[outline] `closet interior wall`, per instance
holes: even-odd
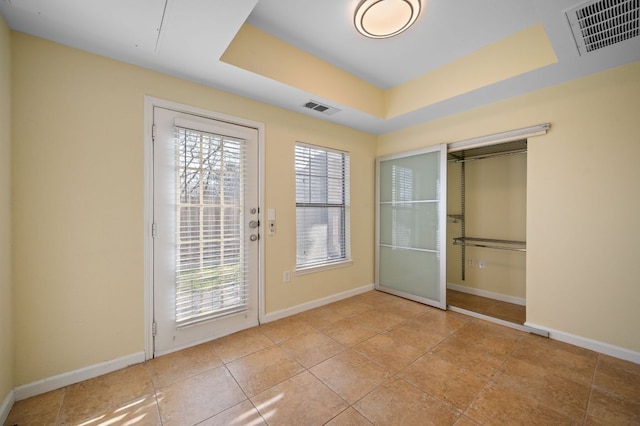
[[[526,225],[526,140],[467,150],[449,154],[448,176],[447,275],[448,288],[525,305]]]

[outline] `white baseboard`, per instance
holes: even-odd
[[[640,352],[636,352],[631,350],[606,343],[561,331],[528,322],[525,322],[525,326],[531,327],[547,331],[549,334],[549,338],[557,340],[607,355],[617,358],[635,363],[640,365]]]
[[[9,413],[15,402],[15,393],[12,389],[0,405],[0,424],[4,424],[8,417]]]
[[[460,285],[452,283],[447,283],[447,289],[449,289],[465,293],[484,297],[515,304],[523,306],[526,306],[526,299],[518,297],[505,295],[500,293],[491,292],[489,291]]]
[[[285,309],[265,314],[263,317],[263,323],[267,323],[318,307],[354,296],[374,289],[374,284],[370,284],[350,290],[298,305]]]
[[[15,400],[17,401],[41,394],[105,374],[136,364],[146,361],[144,352],[139,352],[133,354],[65,373],[20,386],[15,388]]]

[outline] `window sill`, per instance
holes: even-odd
[[[353,263],[351,259],[347,260],[326,264],[316,266],[300,268],[296,268],[295,272],[297,276],[298,275],[303,275],[335,269],[347,267],[351,266]]]

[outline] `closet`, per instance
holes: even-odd
[[[527,139],[465,149],[450,147],[447,154],[448,166],[447,282],[447,302],[450,308],[487,316],[522,325],[526,319],[525,305],[526,261],[526,187]]]
[[[528,145],[531,137],[544,135],[550,127],[548,123],[521,129],[379,157],[376,162],[376,289],[445,309],[451,309],[542,335],[548,333],[526,326],[526,191]]]

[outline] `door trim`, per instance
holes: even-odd
[[[264,214],[264,183],[265,179],[264,154],[265,127],[264,123],[257,122],[159,98],[145,95],[144,100],[144,225],[143,229],[144,235],[144,346],[145,361],[153,358],[153,337],[152,333],[154,293],[153,250],[152,226],[153,220],[153,143],[152,139],[153,113],[153,108],[158,107],[173,110],[178,112],[196,115],[215,120],[256,129],[258,133],[258,204],[260,211],[260,219]],[[258,271],[258,322],[262,324],[264,316],[264,243],[265,239],[261,238],[258,242],[259,246]]]

